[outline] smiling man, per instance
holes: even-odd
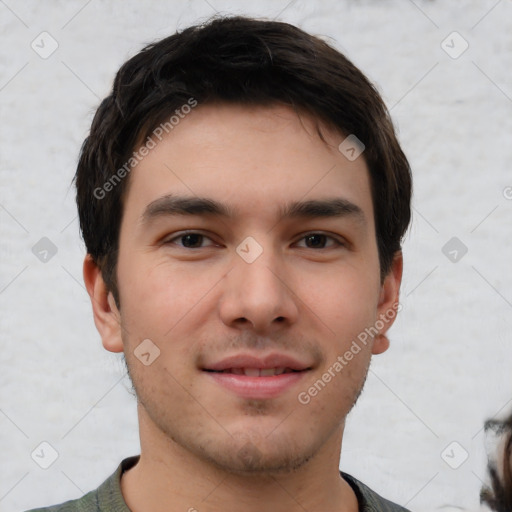
[[[84,278],[104,347],[111,352],[123,352],[138,401],[141,455],[124,460],[115,473],[97,489],[82,498],[47,510],[70,511],[280,511],[336,512],[405,510],[381,497],[351,475],[338,471],[345,420],[363,388],[372,355],[384,352],[390,346],[386,333],[396,315],[402,271],[401,241],[410,220],[411,179],[409,165],[397,141],[386,108],[373,86],[353,64],[326,43],[288,24],[234,17],[215,19],[152,44],[122,66],[115,80],[112,93],[100,105],[81,153],[76,180],[81,227],[88,252],[84,264]]]

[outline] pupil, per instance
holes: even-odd
[[[202,239],[202,235],[198,234],[190,234],[182,236],[183,244],[186,247],[190,247],[198,245],[200,245],[201,239]]]
[[[315,234],[317,235],[310,235],[307,237],[307,241],[309,242],[315,240],[315,239],[320,242],[320,245],[324,245],[323,244],[325,241],[325,235],[321,235]],[[312,245],[313,247],[317,247],[319,244],[313,242]]]

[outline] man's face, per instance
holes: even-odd
[[[149,437],[164,437],[176,447],[230,471],[283,471],[299,466],[319,451],[340,443],[345,418],[363,387],[371,355],[388,348],[375,340],[357,344],[361,349],[338,372],[334,368],[338,357],[346,354],[359,334],[374,324],[396,299],[400,276],[391,274],[381,287],[369,176],[363,157],[350,161],[336,149],[345,137],[323,130],[330,147],[320,140],[312,121],[284,107],[256,108],[201,105],[178,124],[132,171],[121,224],[117,276],[120,297],[119,328],[103,338],[109,350],[123,350],[138,397],[143,448]],[[217,203],[226,215],[213,212],[213,208],[198,207],[199,199]],[[330,210],[319,205],[293,209],[294,204],[329,200]],[[307,391],[330,369],[331,379],[311,392]],[[181,197],[193,200],[185,204],[175,201]]]

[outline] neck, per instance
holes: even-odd
[[[141,440],[141,454],[139,462],[122,476],[121,487],[125,501],[132,512],[141,512],[145,510],[173,512],[184,511],[212,512],[221,510],[227,512],[271,510],[277,512],[329,511],[336,512],[354,512],[358,510],[357,499],[349,484],[343,480],[339,472],[339,460],[343,431],[343,426],[335,431],[316,454],[299,468],[289,472],[233,473],[220,468],[209,462],[199,458],[170,439],[153,425],[148,418],[139,413]]]

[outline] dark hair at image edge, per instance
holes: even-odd
[[[116,271],[119,234],[124,202],[130,181],[129,174],[99,200],[95,194],[130,158],[132,154],[157,127],[192,98],[200,105],[208,103],[229,103],[255,107],[286,105],[343,135],[355,134],[365,145],[364,157],[369,169],[382,281],[390,270],[393,257],[401,247],[401,242],[409,223],[412,186],[409,164],[397,140],[389,114],[380,96],[372,84],[346,57],[322,40],[286,23],[238,17],[216,17],[201,25],[191,27],[146,47],[122,66],[116,75],[111,94],[102,101],[94,117],[89,135],[82,146],[75,178],[81,231],[88,252],[101,269],[104,280],[119,306]]]
[[[508,512],[512,511],[512,413],[509,417],[502,421],[496,420],[490,420],[486,421],[484,428],[487,433],[490,430],[502,437],[501,452],[496,455],[496,461],[489,461],[488,466],[488,470],[490,477],[491,485],[483,487],[480,494],[480,502],[487,504],[494,512]]]

